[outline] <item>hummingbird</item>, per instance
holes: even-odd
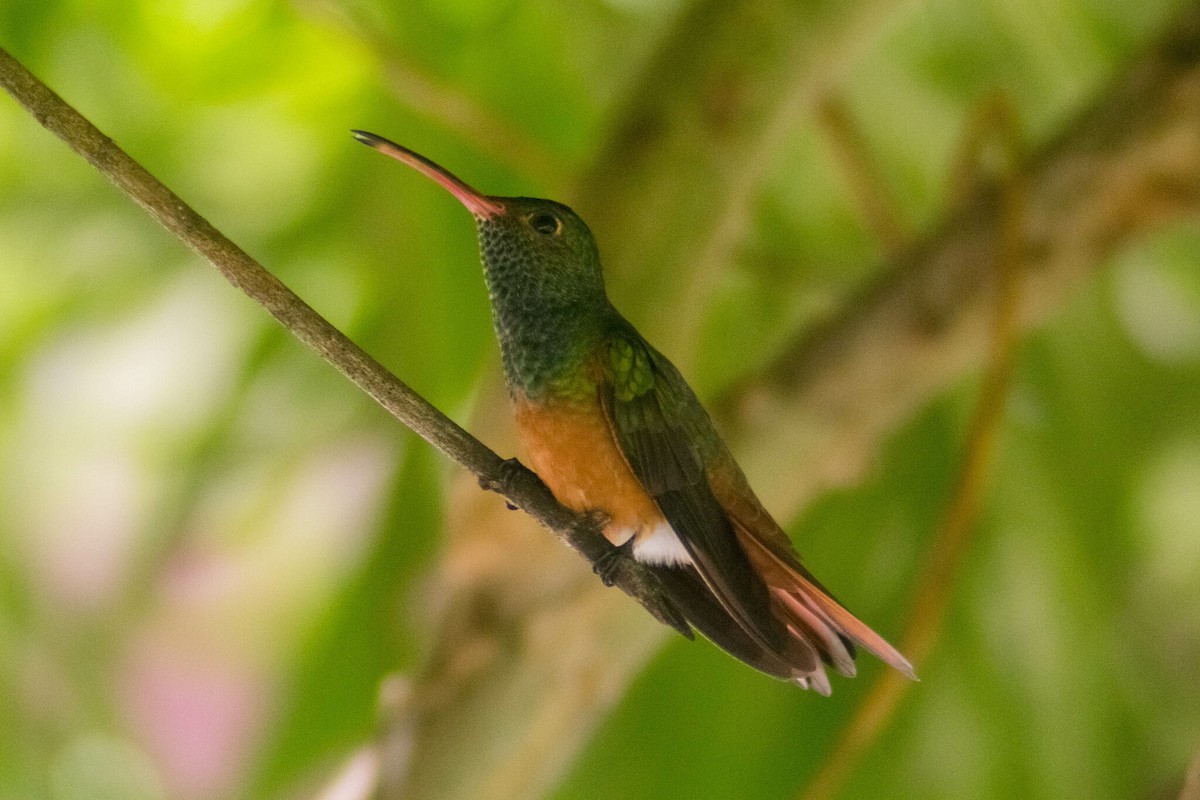
[[[452,193],[474,217],[495,328],[519,438],[532,468],[562,504],[576,511],[600,514],[606,540],[656,574],[666,595],[693,627],[735,658],[764,673],[825,695],[832,692],[826,666],[847,677],[855,675],[856,646],[861,646],[914,681],[913,667],[899,651],[848,611],[805,569],[789,538],[757,498],[698,398],[673,364],[649,344],[607,299],[597,244],[585,222],[566,205],[547,199],[485,195],[422,155],[375,134],[353,130],[355,139],[416,169]]]

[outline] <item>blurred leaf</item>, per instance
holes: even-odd
[[[407,588],[435,550],[440,518],[435,501],[440,495],[436,458],[427,448],[414,446],[397,474],[391,509],[363,563],[343,585],[314,624],[298,654],[275,728],[277,734],[267,748],[257,784],[270,792],[302,775],[312,775],[314,765],[330,765],[367,740],[376,719],[375,706],[382,680],[387,674],[413,665],[415,645],[421,632],[412,630],[416,621],[411,610],[422,606]]]

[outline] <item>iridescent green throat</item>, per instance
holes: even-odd
[[[508,219],[479,221],[480,249],[493,312],[493,320],[509,388],[532,400],[585,400],[595,395],[589,365],[608,323],[616,314],[604,291],[599,262],[589,233],[583,248],[538,247],[536,242],[519,235]]]
[[[532,317],[522,313],[507,313],[498,308],[493,294],[494,323],[500,346],[506,378],[510,389],[531,400],[586,400],[594,395],[595,385],[589,374],[589,363],[594,352],[596,339],[593,326],[581,324],[581,315],[569,312],[545,314]]]

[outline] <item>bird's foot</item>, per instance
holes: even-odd
[[[512,486],[527,474],[533,475],[531,471],[516,458],[509,458],[500,462],[494,474],[480,477],[479,484],[484,490],[496,492],[505,497],[505,503],[508,509],[515,511],[518,507],[507,498],[512,494]]]
[[[593,563],[593,570],[601,579],[604,585],[610,587],[614,585],[616,573],[625,561],[633,558],[633,537],[621,545],[613,547]]]

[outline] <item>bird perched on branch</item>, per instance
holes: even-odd
[[[697,398],[676,368],[619,314],[606,295],[597,245],[585,223],[567,206],[545,199],[485,196],[427,158],[372,133],[354,131],[358,140],[417,169],[450,191],[474,216],[503,364],[520,438],[532,467],[565,507],[604,515],[604,535],[618,550],[653,569],[669,598],[693,626],[727,652],[760,671],[827,695],[831,689],[825,666],[853,677],[857,644],[911,678],[916,676],[905,657],[847,610],[804,568],[785,533],[760,503]]]

